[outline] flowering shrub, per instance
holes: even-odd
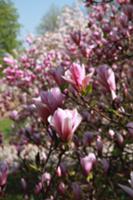
[[[22,186],[24,199],[60,199],[93,199],[102,200],[127,199],[127,193],[132,197],[133,189],[126,186],[126,180],[133,168],[133,160],[132,156],[133,144],[132,140],[133,138],[133,94],[132,90],[133,82],[132,77],[133,73],[132,68],[133,63],[132,59],[133,41],[133,7],[132,3],[128,1],[106,2],[85,1],[85,5],[89,7],[88,16],[80,15],[82,19],[81,21],[74,9],[67,8],[65,13],[60,16],[61,24],[57,33],[47,33],[43,36],[38,38],[28,38],[29,47],[23,52],[17,54],[15,59],[12,56],[3,58],[8,67],[3,71],[4,75],[3,82],[8,86],[6,91],[1,94],[1,105],[5,110],[10,111],[10,118],[15,122],[12,131],[14,135],[11,139],[10,144],[15,146],[18,158],[15,158],[19,164],[15,169],[15,173],[21,174],[20,182]],[[12,175],[12,171],[9,166],[5,171],[1,170],[1,183],[5,186],[1,185],[1,195],[5,190],[6,183],[8,188],[8,175]],[[58,37],[58,43],[53,39]],[[130,184],[132,188],[132,174]],[[7,160],[7,165],[11,165]]]

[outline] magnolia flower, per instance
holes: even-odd
[[[6,57],[4,57],[3,60],[6,64],[11,65],[17,64],[16,63],[16,61],[10,56]]]
[[[73,135],[80,123],[82,119],[80,115],[77,111],[76,109],[72,110],[67,109],[65,110],[64,110],[60,108],[58,108],[54,113],[54,115],[49,117],[48,120],[51,126],[53,126],[57,132],[57,133],[61,139],[61,140],[65,142],[71,140],[73,136]]]
[[[96,157],[94,153],[89,153],[89,155],[84,157],[80,159],[80,163],[83,170],[83,173],[86,175],[84,176],[88,176],[88,175],[92,169],[96,161]]]
[[[111,92],[112,97],[113,101],[116,97],[116,86],[115,79],[115,75],[112,69],[110,68],[106,65],[104,65],[100,66],[97,70],[98,78],[99,85],[100,84],[105,91],[107,91]]]
[[[56,109],[60,106],[61,106],[64,99],[64,95],[61,92],[59,88],[55,87],[48,91],[43,91],[41,92],[39,97],[38,98],[34,98],[33,101],[35,104],[39,114],[44,121],[46,121],[49,115],[53,114]]]
[[[92,74],[93,76],[94,71],[93,70],[90,74],[86,75],[85,72],[85,67],[83,64],[82,66],[76,63],[73,63],[70,68],[70,69],[65,72],[65,76],[62,77],[69,83],[72,84],[72,85],[76,90],[80,92],[85,90],[86,88],[89,84],[91,80]]]
[[[60,182],[58,186],[58,189],[59,193],[63,195],[65,193],[66,189],[66,184],[65,186],[64,182]]]

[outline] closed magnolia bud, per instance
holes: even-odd
[[[97,79],[98,81],[100,86],[102,87],[103,91],[110,92],[112,97],[112,99],[113,101],[116,97],[116,85],[115,78],[115,74],[112,69],[113,68],[111,68],[107,65],[102,65],[98,67],[97,70]]]
[[[68,172],[67,173],[67,168],[64,162],[61,162],[56,171],[57,176],[61,177],[62,176],[66,176]]]
[[[58,186],[58,189],[59,193],[63,195],[65,193],[66,189],[66,184],[65,186],[64,182],[60,182]]]
[[[82,114],[82,117],[84,121],[89,121],[91,117],[89,112],[88,111],[84,111],[80,114]]]
[[[27,187],[27,184],[25,179],[23,178],[21,178],[21,184],[24,191],[26,191]]]
[[[102,166],[105,173],[108,173],[109,167],[109,161],[108,160],[103,158],[101,161]]]
[[[40,181],[35,187],[35,191],[34,189],[35,194],[38,194],[42,191],[43,185]]]
[[[49,185],[51,178],[51,177],[50,173],[46,172],[42,175],[41,181],[42,183],[46,182],[47,184],[48,185]]]
[[[57,176],[60,177],[62,176],[61,167],[59,165],[56,171]]]
[[[98,153],[102,154],[103,147],[103,143],[100,136],[98,136],[96,142],[96,147],[98,151]]]
[[[114,130],[110,129],[108,132],[109,137],[112,139],[114,138],[115,134]]]
[[[93,140],[94,136],[95,135],[91,132],[88,131],[84,133],[83,140],[83,145],[88,146],[86,145],[90,145]]]
[[[81,194],[82,192],[79,184],[75,182],[76,183],[72,183],[72,191],[73,189],[74,200],[80,200],[81,198]]]
[[[118,144],[118,145],[122,146],[124,142],[124,140],[123,136],[119,133],[117,133],[116,136],[116,141]]]
[[[128,133],[131,134],[129,135],[133,137],[133,122],[129,122],[126,126],[128,130]]]
[[[88,176],[94,165],[96,161],[96,157],[94,153],[89,153],[88,156],[86,156],[80,159],[80,163],[83,170],[84,175],[87,176]]]

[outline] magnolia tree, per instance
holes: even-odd
[[[40,199],[44,200],[63,199],[85,200],[102,199],[126,199],[133,196],[133,182],[132,178],[133,162],[132,152],[133,148],[133,94],[132,90],[133,82],[132,78],[133,74],[132,67],[133,63],[132,59],[133,41],[133,3],[128,1],[106,2],[89,1],[84,2],[88,9],[88,13],[85,18],[83,14],[78,15],[79,10],[72,9],[71,11],[67,8],[66,13],[60,17],[61,21],[60,27],[56,33],[46,33],[44,36],[37,38],[30,37],[26,39],[30,46],[23,52],[16,54],[16,58],[10,57],[3,58],[8,67],[4,71],[5,75],[3,81],[7,86],[5,91],[1,96],[1,105],[3,109],[9,111],[10,118],[15,122],[12,130],[13,136],[10,143],[15,147],[17,154],[17,165],[11,167],[11,163],[7,160],[1,163],[0,174],[0,191],[2,196],[5,190],[8,192],[8,177],[15,173],[19,175],[24,199]],[[131,171],[130,187],[127,186],[127,180],[130,175]],[[4,145],[1,140],[1,145]]]

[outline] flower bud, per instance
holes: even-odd
[[[98,151],[98,152],[101,156],[103,148],[103,143],[100,136],[98,136],[96,142],[96,147]]]
[[[83,145],[88,146],[86,145],[90,145],[94,138],[94,134],[91,132],[88,131],[84,133],[83,140]]]
[[[58,186],[58,189],[59,193],[63,195],[64,194],[66,190],[66,186],[65,186],[64,182],[60,182]]]
[[[88,175],[92,169],[96,161],[96,158],[94,153],[89,153],[88,156],[86,156],[80,159],[80,163],[83,170],[84,175],[87,176],[88,176]]]
[[[108,132],[109,137],[112,139],[114,138],[115,134],[114,130],[110,129]]]
[[[101,161],[102,166],[105,173],[107,174],[109,169],[109,161],[108,160],[103,158]]]
[[[124,142],[124,138],[123,137],[120,133],[116,133],[116,141],[119,146],[122,146]]]
[[[127,123],[126,127],[127,127],[129,133],[133,138],[133,122],[128,122],[130,123]]]
[[[43,185],[40,181],[35,187],[35,190],[34,191],[36,195],[40,193],[43,187]]]
[[[66,176],[67,174],[68,173],[66,164],[63,162],[61,162],[57,169],[56,174],[57,172],[57,176],[61,177],[62,176]]]
[[[27,187],[27,184],[25,179],[23,178],[21,178],[21,184],[24,191],[26,191]]]
[[[75,182],[76,183],[72,183],[72,187],[74,198],[76,200],[80,200],[81,198],[81,194],[82,192],[79,184]]]

